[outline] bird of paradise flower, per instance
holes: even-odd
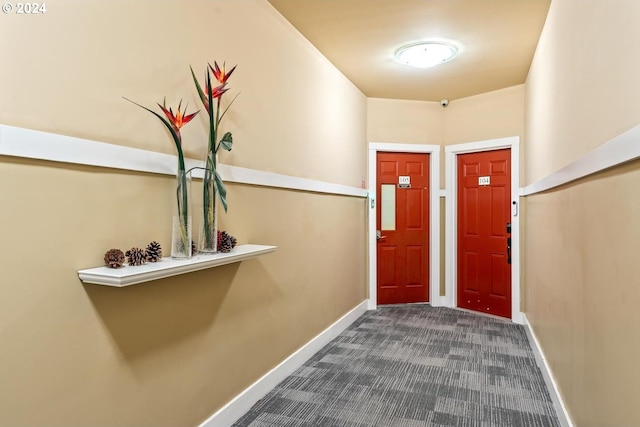
[[[187,106],[182,111],[182,101],[180,101],[175,113],[172,108],[166,108],[166,97],[163,101],[163,104],[157,104],[166,117],[163,117],[158,113],[136,102],[124,97],[124,99],[142,108],[151,113],[159,119],[169,131],[175,144],[178,155],[178,185],[176,189],[176,199],[179,216],[179,227],[180,231],[181,247],[185,249],[187,254],[191,252],[191,239],[189,235],[187,226],[189,213],[188,208],[187,179],[180,129],[194,118],[199,112],[199,110],[191,114],[186,114]]]
[[[235,70],[236,65],[227,72],[224,62],[221,68],[215,60],[213,67],[210,63],[206,69],[204,91],[191,67],[191,73],[200,98],[209,117],[209,137],[203,184],[203,222],[204,240],[212,251],[216,251],[216,243],[217,233],[215,229],[216,214],[215,209],[215,198],[216,192],[226,213],[228,208],[226,197],[227,193],[225,186],[217,170],[217,153],[221,146],[224,150],[231,151],[233,143],[233,137],[231,132],[226,132],[218,141],[218,134],[221,122],[224,116],[237,97],[237,94],[223,110],[221,104],[223,95],[229,90],[227,86],[228,80]],[[213,79],[217,81],[217,86],[212,85]],[[213,100],[217,101],[215,106]]]

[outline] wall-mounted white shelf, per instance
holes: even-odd
[[[275,251],[277,246],[246,244],[237,246],[230,253],[204,254],[197,255],[187,260],[181,260],[169,258],[162,258],[159,262],[144,264],[140,266],[125,266],[116,269],[107,267],[101,267],[79,270],[78,274],[81,281],[86,283],[118,287],[123,287],[191,272],[237,262]]]

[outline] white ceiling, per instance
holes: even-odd
[[[551,0],[267,0],[313,44],[368,97],[431,101],[450,100],[470,96],[524,83],[543,27]],[[415,69],[394,61],[394,52],[402,45],[423,40],[440,40],[452,42],[459,48],[459,55],[454,60],[429,69]]]

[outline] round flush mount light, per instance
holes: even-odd
[[[457,55],[457,48],[451,44],[439,42],[421,42],[404,46],[397,50],[395,54],[396,60],[404,64],[418,68],[427,68],[450,61]]]

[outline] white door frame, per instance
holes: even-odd
[[[369,252],[369,292],[368,309],[372,310],[377,308],[377,252],[376,229],[377,212],[375,199],[377,182],[376,171],[377,152],[384,152],[430,153],[430,182],[429,186],[430,192],[430,218],[429,231],[430,235],[429,250],[430,275],[429,279],[430,301],[431,306],[443,305],[439,294],[440,282],[440,145],[386,143],[381,143],[371,142],[368,150],[369,216],[368,230]]]
[[[512,300],[511,316],[514,323],[523,323],[523,317],[520,308],[521,303],[520,288],[520,218],[519,214],[520,174],[519,136],[445,146],[446,191],[446,200],[445,217],[447,218],[445,232],[445,242],[446,252],[445,271],[446,305],[450,307],[457,307],[457,154],[487,151],[507,148],[511,148],[511,185],[512,217],[511,250],[512,255],[511,274],[512,292],[511,296]],[[515,209],[517,213],[513,215]]]

